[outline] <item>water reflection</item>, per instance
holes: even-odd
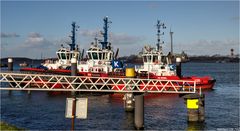
[[[144,125],[146,130],[150,130],[154,129],[159,130],[215,130],[218,128],[239,128],[239,81],[238,70],[239,64],[223,64],[219,65],[213,64],[208,64],[204,67],[193,63],[188,63],[185,68],[183,67],[184,74],[189,75],[193,75],[193,74],[202,76],[207,75],[206,72],[210,72],[213,77],[217,79],[214,91],[203,92],[206,96],[205,101],[206,106],[205,108],[206,118],[205,123],[187,123],[187,110],[184,104],[184,100],[177,95],[169,95],[167,94],[159,96],[156,94],[152,96],[145,96],[145,118]],[[70,129],[71,124],[70,120],[65,118],[65,108],[66,98],[71,96],[67,94],[53,95],[49,95],[45,92],[36,91],[32,91],[30,96],[26,91],[12,91],[12,93],[9,97],[8,91],[1,91],[1,104],[0,108],[1,112],[1,120],[26,129],[35,129],[50,130],[57,129],[61,130],[66,129]],[[123,130],[134,130],[134,114],[125,112],[123,106],[123,102],[122,97],[114,97],[106,95],[104,96],[92,96],[92,94],[82,95],[80,96],[89,98],[88,109],[88,118],[85,120],[76,120],[76,129],[87,130],[114,130],[118,129]],[[5,85],[0,82],[1,87]]]
[[[120,128],[120,129],[127,130],[134,130],[135,129],[134,126],[134,112],[123,112],[124,114],[123,115],[124,119],[121,120],[119,124],[121,125]]]
[[[203,130],[205,129],[205,122],[188,122],[188,125],[186,130],[189,131]]]

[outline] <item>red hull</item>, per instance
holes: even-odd
[[[201,87],[201,90],[209,90],[213,89],[214,83],[215,85],[215,80],[208,76],[202,77],[190,76],[192,77],[184,77],[180,78],[177,76],[157,76],[151,75],[150,78],[153,79],[170,80],[182,80],[197,81],[196,85],[196,89],[200,89]],[[35,68],[23,68],[19,70],[22,71],[26,71],[35,72],[48,73],[59,74],[70,75],[71,73],[71,71],[70,70],[60,69],[55,69],[47,70]],[[104,73],[100,73],[82,72],[78,72],[78,75],[81,76],[85,76],[102,77],[125,77],[123,73],[116,74],[112,73],[108,74]],[[112,88],[114,89],[121,89],[125,86],[123,84],[119,84],[119,86],[115,87]],[[142,77],[140,75],[140,78],[144,78],[147,79],[147,77],[146,76]],[[151,86],[151,84],[149,84],[149,89]],[[159,89],[163,88],[159,86]],[[57,88],[62,88],[58,86]],[[140,83],[140,87],[141,89],[141,85]],[[157,90],[156,88],[155,90]]]

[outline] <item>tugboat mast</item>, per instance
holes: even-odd
[[[165,24],[160,22],[160,20],[157,20],[157,26],[156,24],[157,30],[157,35],[158,39],[157,40],[157,45],[156,43],[157,47],[157,50],[161,53],[159,54],[163,54],[162,51],[162,44],[164,44],[164,40],[161,44],[160,36],[165,34],[164,33],[163,31],[162,34],[160,29],[163,28],[161,29],[166,29],[166,28]]]
[[[76,49],[75,45],[76,47],[75,40],[75,36],[77,29],[78,28],[80,27],[76,25],[76,22],[72,22],[71,26],[72,24],[72,32],[71,30],[72,35],[70,37],[72,41],[72,42],[73,43],[69,44],[70,48],[70,51],[72,51]]]
[[[173,33],[175,33],[171,31],[171,27],[170,29],[170,33],[171,41],[171,55],[173,55]]]
[[[112,23],[112,22],[108,20],[108,16],[107,16],[103,19],[104,23],[104,27],[103,28],[104,32],[102,34],[104,38],[104,40],[105,41],[101,42],[102,46],[102,49],[106,49],[107,48],[108,40],[108,31],[109,25],[107,24],[111,23]]]

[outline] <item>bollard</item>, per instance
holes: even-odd
[[[9,57],[8,60],[8,71],[13,71],[13,59]],[[12,93],[12,91],[10,89],[8,92],[8,95],[11,95]]]
[[[134,118],[135,128],[138,130],[140,130],[144,128],[144,98],[143,94],[139,95],[136,95],[134,96],[135,100],[135,107]]]
[[[73,57],[72,59],[71,57],[71,76],[77,76],[77,59]],[[71,95],[76,95],[75,92],[70,92],[73,94]]]
[[[75,58],[71,58],[71,76],[77,76],[77,59]]]
[[[188,122],[204,122],[205,120],[205,101],[204,103],[205,96],[204,94],[198,95],[200,94],[191,94],[184,96],[186,107],[187,105],[187,112]]]
[[[199,104],[198,102],[199,106],[199,121],[201,122],[205,121],[205,95],[203,94],[201,94],[199,100]]]
[[[13,59],[12,58],[8,58],[8,71],[13,71]]]
[[[133,93],[126,93],[124,96],[123,101],[124,99],[124,108],[126,112],[133,112],[134,110],[134,97]]]
[[[176,70],[177,76],[181,78],[182,77],[181,72],[181,58],[177,57],[179,58],[176,58]]]
[[[71,130],[74,130],[75,121],[75,117],[76,109],[75,110],[76,106],[76,93],[77,92],[73,91],[71,93],[72,98],[74,98],[72,109],[72,115],[73,117],[71,121]],[[71,76],[77,76],[77,59],[73,57],[72,59],[71,57]],[[75,86],[74,84],[73,86]]]
[[[124,108],[126,112],[130,112],[134,111],[134,97],[133,93],[126,93],[124,96],[123,101],[124,99]],[[127,78],[134,78],[135,76],[135,72],[134,68],[126,68],[125,75]],[[128,87],[128,86],[127,84],[127,88],[130,88],[132,87]]]

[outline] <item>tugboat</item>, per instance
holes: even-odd
[[[170,80],[193,80],[197,81],[196,88],[199,89],[212,89],[216,80],[212,78],[209,76],[200,77],[194,76],[182,76],[181,73],[181,69],[176,69],[176,65],[172,64],[172,61],[171,56],[164,56],[163,53],[162,48],[162,44],[165,42],[161,42],[160,37],[161,35],[165,35],[163,31],[162,33],[160,29],[165,29],[166,27],[164,23],[161,23],[158,19],[157,24],[157,37],[158,35],[157,41],[156,48],[152,48],[152,47],[148,45],[144,47],[142,54],[143,61],[143,65],[141,66],[135,66],[135,70],[141,78],[155,79]],[[177,58],[177,62],[181,62],[181,58]],[[180,67],[178,66],[178,68],[182,68]]]
[[[122,69],[123,65],[121,61],[115,60],[117,58],[118,52],[118,48],[116,54],[114,52],[110,42],[108,42],[108,33],[109,23],[111,23],[111,21],[109,21],[107,16],[103,19],[104,23],[104,27],[103,28],[104,30],[102,34],[105,40],[101,41],[96,38],[94,42],[92,42],[90,47],[87,51],[87,57],[85,61],[81,59],[83,59],[83,53],[84,52],[80,53],[78,48],[75,43],[75,36],[76,26],[74,21],[72,24],[72,34],[71,38],[72,42],[70,45],[69,43],[70,49],[65,48],[62,44],[61,47],[56,53],[58,57],[57,61],[48,60],[43,64],[35,68],[25,68],[19,69],[22,71],[27,71],[40,72],[58,74],[63,74],[70,75],[71,73],[70,68],[71,70],[70,64],[71,66],[71,58],[75,57],[76,59],[77,57],[78,64],[77,62],[78,75],[85,76],[100,76],[105,77],[110,75],[111,76],[116,76],[118,73],[118,76],[124,75]],[[102,49],[100,46],[101,43]]]
[[[104,27],[103,28],[104,30],[102,34],[104,39],[105,40],[101,41],[96,38],[94,42],[92,42],[90,47],[87,51],[87,61],[80,61],[79,66],[78,64],[78,69],[80,73],[87,73],[87,76],[100,76],[105,77],[111,75],[109,74],[114,74],[111,72],[115,72],[122,67],[122,63],[119,61],[115,60],[118,54],[118,48],[116,55],[114,52],[110,42],[108,42],[108,30],[109,26],[108,24],[112,22],[110,21],[109,21],[107,16],[103,19],[104,23]],[[115,62],[116,64],[117,62],[117,67],[115,66],[113,66]],[[101,43],[101,48],[100,46]]]
[[[75,22],[73,22],[72,25],[72,34],[70,37],[72,41],[72,42],[70,45],[69,43],[70,49],[65,47],[62,45],[61,44],[61,48],[56,52],[57,56],[58,59],[55,61],[51,60],[47,60],[42,64],[40,66],[28,68],[21,68],[20,71],[40,72],[48,73],[65,74],[70,74],[71,58],[74,57],[78,60],[80,59],[80,52],[78,47],[75,43],[75,35],[77,28],[79,28],[79,26],[77,26]]]
[[[24,60],[24,62],[19,64],[20,67],[27,67],[28,66],[28,62],[27,64]]]
[[[110,42],[108,42],[108,33],[109,23],[112,22],[108,20],[108,16],[103,19],[104,23],[103,32],[104,41],[101,41],[96,38],[87,51],[87,56],[86,60],[83,60],[83,51],[82,55],[75,43],[75,36],[76,26],[74,21],[72,24],[72,35],[71,37],[72,43],[68,45],[70,46],[70,50],[62,46],[57,52],[58,60],[54,62],[55,61],[48,61],[41,65],[35,68],[23,68],[19,70],[24,71],[28,71],[45,73],[71,75],[70,67],[71,63],[70,62],[73,57],[77,58],[77,63],[78,75],[84,76],[95,77],[126,77],[124,71],[124,67],[122,62],[117,60],[118,51],[117,49],[116,55],[114,52]],[[191,76],[187,77],[181,75],[181,66],[177,66],[173,64],[171,55],[169,56],[163,56],[162,45],[164,42],[160,41],[160,36],[165,34],[160,29],[164,29],[167,27],[159,21],[157,23],[157,32],[158,40],[156,48],[152,48],[152,47],[148,45],[144,47],[142,54],[143,62],[143,66],[135,66],[136,77],[144,79],[176,80],[182,80],[197,81],[196,88],[199,89],[212,89],[216,80],[209,76],[201,77]],[[125,87],[121,83],[118,87],[119,89]],[[141,89],[141,84],[146,85],[144,82],[138,85]],[[179,57],[177,61],[179,63]],[[114,90],[116,87],[113,87]],[[151,84],[148,85],[151,86]]]

